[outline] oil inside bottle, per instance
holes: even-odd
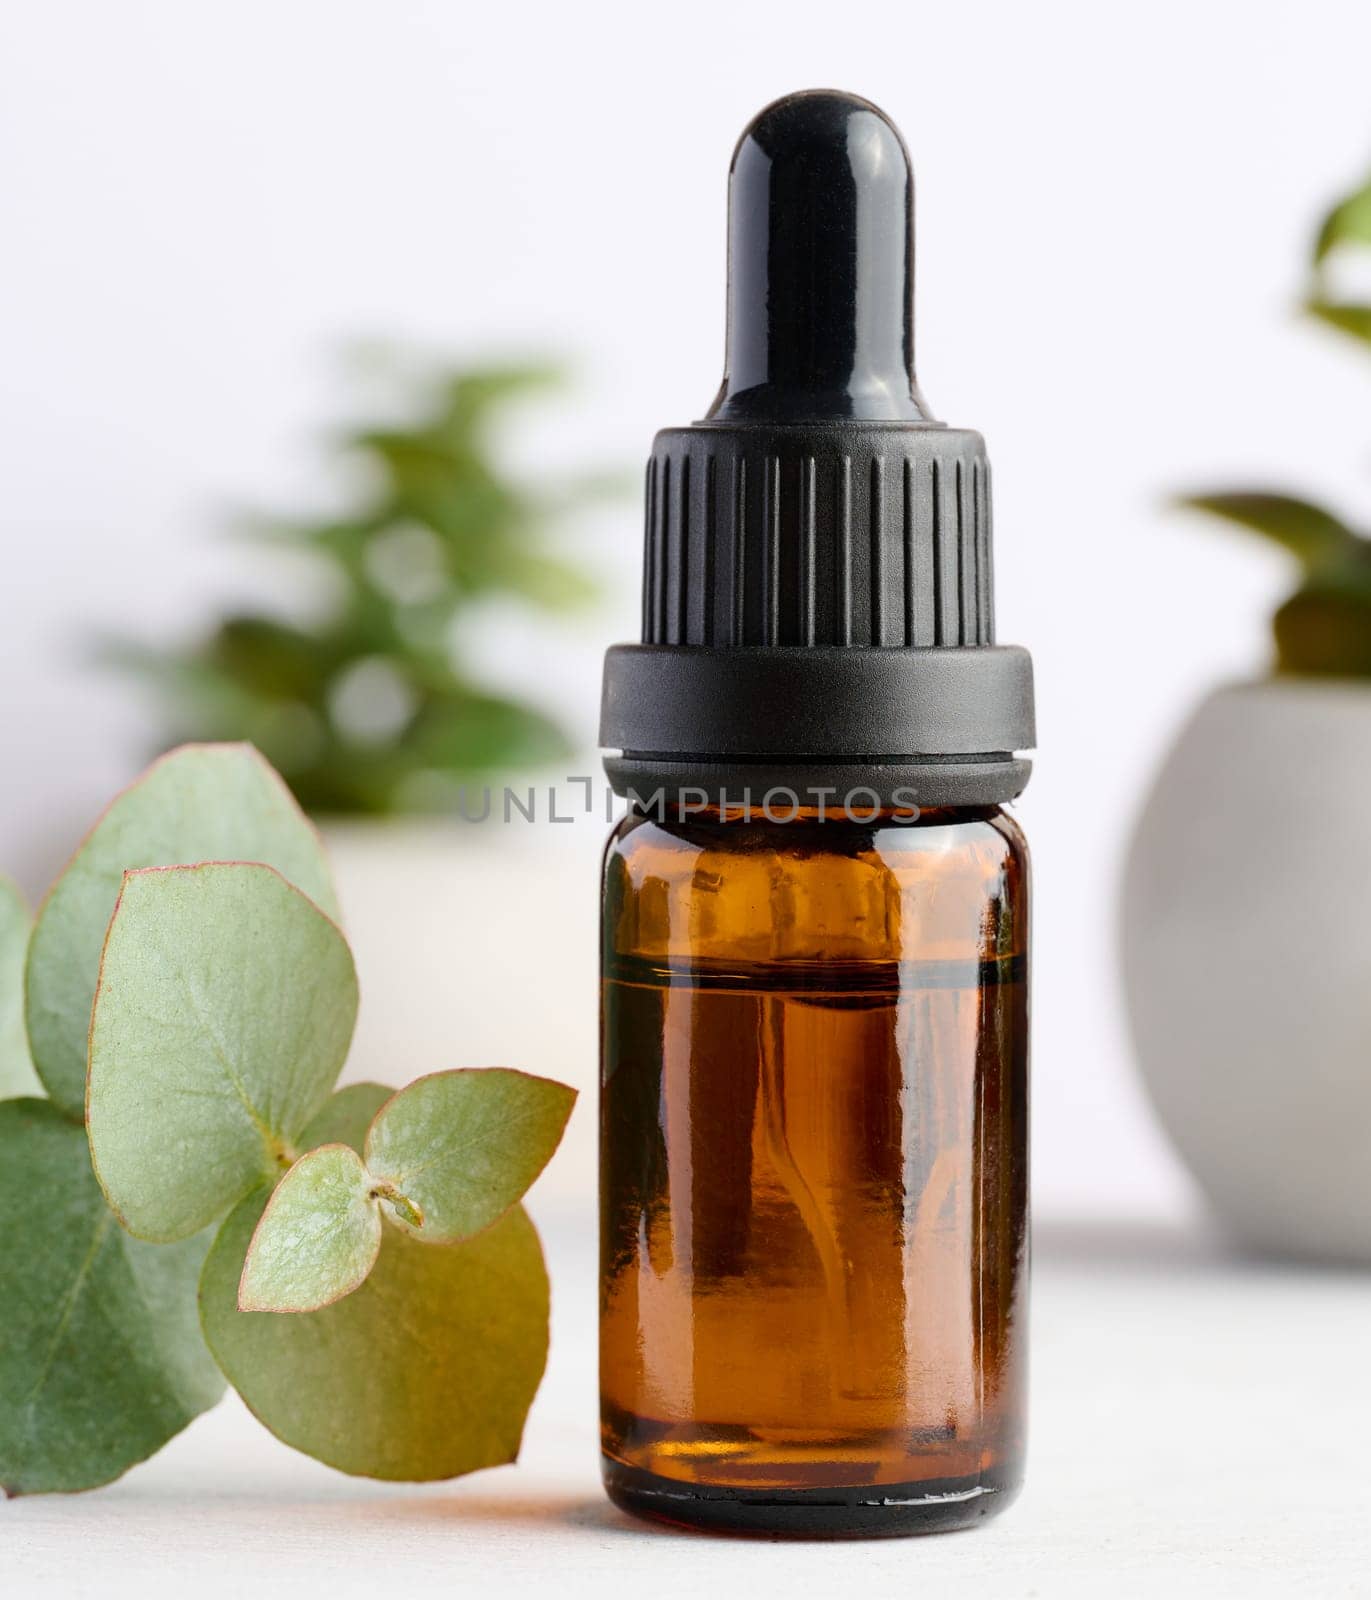
[[[606,1457],[662,1479],[743,1491],[889,1486],[892,1496],[968,1495],[1016,1476],[1021,1432],[1019,1293],[1025,1232],[1026,997],[1023,953],[992,953],[988,959],[743,961],[640,955],[607,949],[604,980],[602,1376]]]

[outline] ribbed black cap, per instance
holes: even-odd
[[[888,647],[982,645],[993,643],[989,471],[980,435],[933,426],[866,424],[842,430],[750,425],[745,429],[700,426],[661,432],[648,465],[642,639],[651,645]]]
[[[1030,768],[1016,753],[1033,745],[1031,661],[1023,650],[994,645],[989,467],[980,435],[934,422],[914,380],[912,181],[907,152],[894,125],[869,101],[817,90],[779,100],[754,119],[736,148],[730,176],[728,329],[725,380],[704,421],[658,434],[648,469],[642,644],[614,646],[606,661],[601,737],[614,787],[643,795],[660,786],[751,788],[755,804],[766,787],[873,789],[882,800],[925,805],[995,803],[1019,793]]]

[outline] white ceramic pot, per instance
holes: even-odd
[[[357,1030],[341,1082],[369,1080],[400,1085],[428,1072],[460,1066],[508,1065],[567,1082],[583,1092],[566,1138],[538,1192],[547,1199],[585,1199],[594,1193],[595,1089],[597,1078],[599,861],[605,827],[583,817],[572,828],[406,820],[330,823],[322,828],[340,894],[344,924],[357,961],[362,1000]]]
[[[1371,685],[1280,679],[1224,688],[1207,697],[1183,729],[1146,803],[1127,858],[1122,907],[1123,963],[1128,1010],[1142,1073],[1158,1113],[1181,1155],[1223,1219],[1249,1246],[1283,1254],[1371,1262]]]

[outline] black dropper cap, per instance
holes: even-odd
[[[869,790],[884,804],[994,804],[1014,797],[1026,783],[1030,765],[1016,753],[1034,744],[1031,661],[1024,650],[993,644],[989,469],[980,435],[935,422],[915,382],[913,324],[913,180],[906,148],[893,123],[869,101],[833,91],[810,91],[778,100],[755,117],[737,144],[730,173],[727,355],[723,385],[704,421],[658,434],[648,469],[642,644],[613,646],[606,659],[600,740],[615,789],[642,797],[689,787],[760,805],[769,789],[838,792]]]
[[[708,417],[722,421],[807,421],[836,418],[925,422],[931,417],[914,380],[913,311],[913,181],[907,153],[897,130],[874,106],[845,94],[813,93],[790,96],[764,110],[741,136],[730,172],[726,367],[724,381]]]

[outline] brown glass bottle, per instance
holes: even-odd
[[[1021,1478],[1024,1422],[1028,864],[1020,832],[1000,807],[1024,790],[1034,738],[1031,659],[995,639],[989,465],[980,435],[935,421],[914,375],[913,180],[906,147],[888,116],[856,95],[812,90],[773,102],[745,128],[730,165],[727,335],[723,384],[702,421],[657,433],[647,471],[642,636],[607,651],[600,723],[607,774],[631,811],[608,845],[604,876],[602,1104],[602,1443],[608,1492],[624,1508],[671,1523],[774,1535],[899,1534],[964,1526],[1007,1504]]]
[[[604,877],[601,1144],[602,1248],[602,1440],[607,1491],[626,1510],[700,1527],[833,1536],[931,1531],[968,1524],[1006,1505],[1020,1482],[1024,1439],[1026,1298],[1028,864],[1021,832],[998,806],[927,810],[915,820],[818,818],[812,810],[778,823],[713,811],[663,821],[634,810],[609,840]]]

